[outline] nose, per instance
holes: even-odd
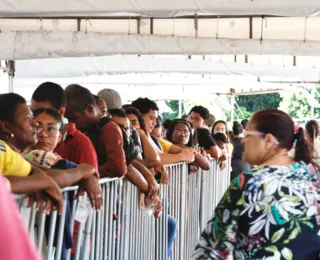
[[[48,136],[48,134],[46,130],[47,129],[45,129],[41,127],[42,128],[38,128],[38,137],[45,138],[49,137]]]

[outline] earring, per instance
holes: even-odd
[[[12,132],[10,135],[11,138],[14,138],[14,134]]]

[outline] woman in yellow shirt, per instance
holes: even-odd
[[[60,209],[63,203],[62,199],[62,195],[59,187],[54,180],[39,169],[33,166],[27,161],[18,153],[14,151],[4,142],[0,140],[0,172],[9,180],[12,192],[17,194],[22,193],[26,193],[38,191],[42,190],[46,193],[57,202]],[[47,214],[50,210],[51,205],[48,204],[44,210]]]
[[[12,148],[20,152],[22,152],[31,146],[35,145],[37,142],[37,122],[34,120],[32,112],[26,103],[25,99],[16,93],[0,94],[0,139],[4,141]],[[95,174],[98,176],[97,169],[87,164],[80,164],[77,168],[65,170],[54,170],[52,169],[38,170],[39,174],[37,175],[45,174],[50,176],[58,184],[60,188],[66,187],[76,183],[80,180],[91,176]],[[82,187],[90,194],[89,198],[94,206],[99,209],[101,207],[102,201],[101,190],[93,192],[89,189],[93,187]],[[37,167],[33,165],[33,169],[37,169]],[[21,174],[25,174],[25,170],[23,170]],[[10,181],[12,183],[11,178]]]

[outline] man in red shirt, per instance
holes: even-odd
[[[89,138],[78,130],[76,128],[75,124],[71,123],[65,125],[65,137],[64,142],[58,145],[55,151],[57,153],[63,158],[78,164],[82,163],[86,163],[95,167],[98,168],[98,164],[96,152]],[[66,97],[64,89],[60,85],[50,82],[45,82],[38,87],[33,94],[31,102],[31,109],[34,110],[41,108],[51,108],[57,110],[63,117],[66,110]]]
[[[84,134],[77,130],[75,124],[69,123],[70,124],[65,124],[64,141],[59,144],[55,150],[55,152],[65,159],[78,164],[85,163],[93,166],[98,169],[98,163],[97,154],[93,145],[88,137]],[[33,111],[40,108],[51,108],[57,110],[63,118],[66,110],[66,95],[64,89],[58,84],[51,82],[45,82],[38,87],[33,94],[31,102],[31,108]],[[87,190],[88,196],[92,196],[100,191],[100,186],[96,177],[93,176],[80,181],[79,186],[81,190]],[[74,245],[77,245],[78,228],[80,227],[76,221],[73,235]],[[75,253],[75,248],[73,248],[71,253]]]
[[[101,127],[100,124],[103,119],[101,111],[97,107],[95,99],[91,92],[87,89],[78,85],[71,85],[66,88],[67,105],[66,116],[70,122],[74,122],[79,130],[85,133],[89,136],[95,147],[98,155],[99,168],[99,172],[102,177],[121,177],[125,175],[127,179],[140,189],[142,192],[147,193],[151,190],[155,189],[156,183],[152,177],[147,181],[143,176],[131,163],[126,161],[125,152],[123,146],[123,136],[120,127],[113,121],[109,121]],[[99,136],[97,137],[93,135],[98,128],[99,132]]]

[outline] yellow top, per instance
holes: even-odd
[[[27,176],[30,174],[31,170],[31,164],[27,161],[18,153],[12,150],[5,142],[1,141],[0,142],[0,171],[6,176]]]
[[[172,143],[164,139],[159,138],[161,139],[159,139],[163,152],[168,154],[172,145]]]

